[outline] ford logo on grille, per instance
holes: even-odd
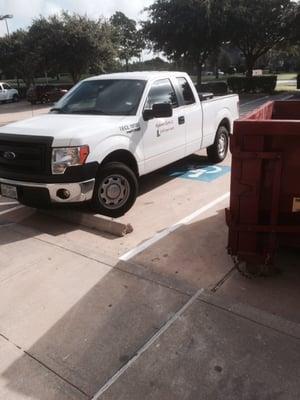
[[[8,160],[14,160],[16,158],[16,154],[13,152],[7,151],[3,153],[3,157]]]

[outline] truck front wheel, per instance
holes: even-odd
[[[221,162],[226,158],[228,150],[229,144],[229,133],[226,127],[224,126],[220,126],[217,131],[214,144],[207,148],[207,153],[209,160],[213,163],[217,163]]]
[[[92,208],[97,212],[103,215],[116,218],[125,214],[134,204],[138,193],[138,181],[134,172],[125,164],[117,162],[110,162],[100,168],[96,180],[92,203]]]

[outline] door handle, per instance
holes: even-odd
[[[185,117],[184,116],[180,116],[178,119],[179,126],[180,125],[181,125],[185,123]]]

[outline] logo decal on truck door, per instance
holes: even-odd
[[[16,158],[16,154],[13,152],[9,151],[5,151],[3,154],[3,157],[6,159],[11,161],[15,159]]]
[[[174,124],[173,120],[169,120],[169,121],[162,122],[158,122],[156,125],[157,137],[160,137],[162,134],[170,132],[174,130]]]

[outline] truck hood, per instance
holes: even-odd
[[[138,123],[137,116],[112,116],[76,115],[46,114],[6,125],[0,128],[0,133],[36,136],[49,136],[54,138],[53,146],[65,146],[87,144],[89,143],[89,139],[97,135],[100,141],[113,134],[119,134],[131,126]]]

